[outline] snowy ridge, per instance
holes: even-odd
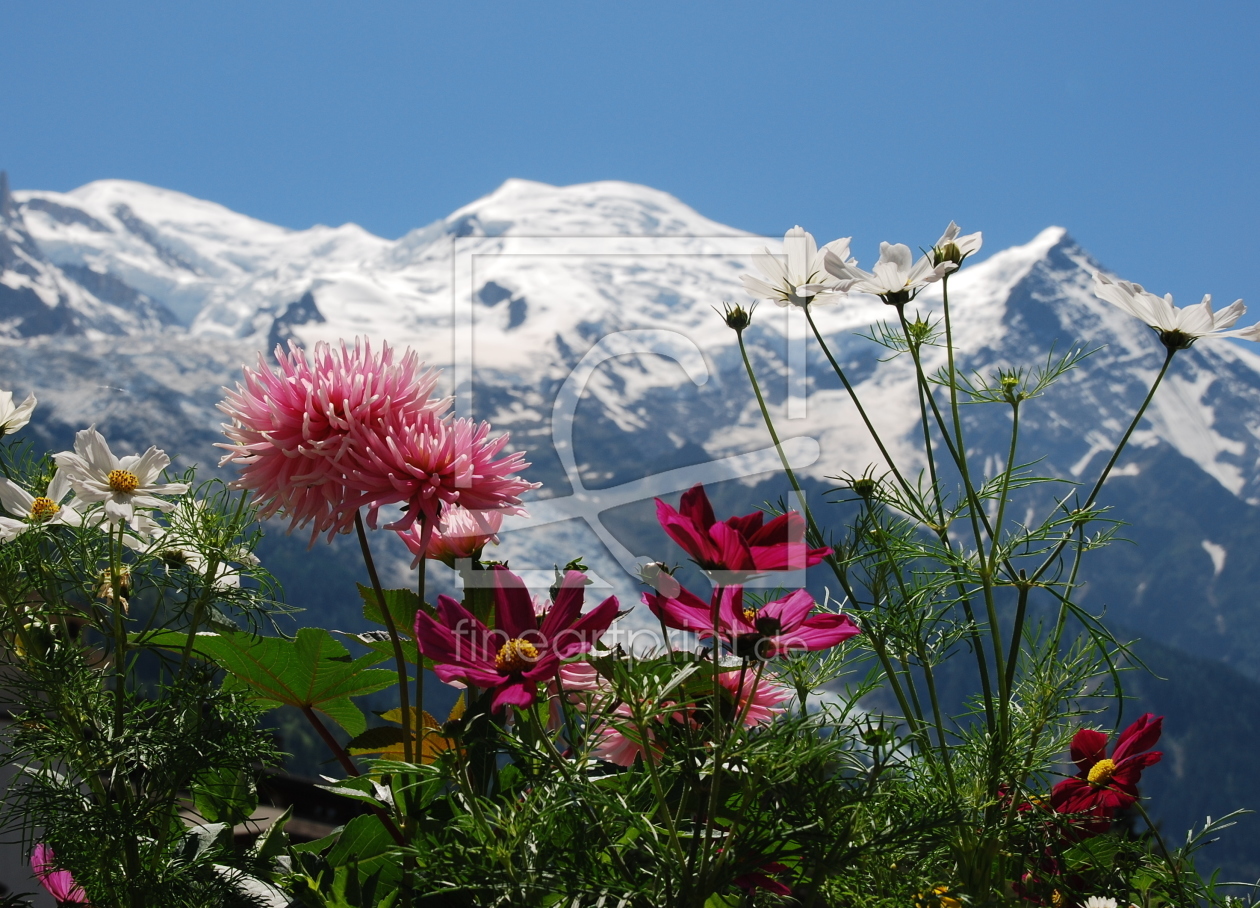
[[[262,349],[291,338],[303,343],[365,335],[413,346],[431,363],[449,367],[465,356],[480,413],[532,439],[546,439],[554,392],[579,360],[609,335],[630,330],[670,331],[704,357],[714,381],[692,390],[697,408],[670,424],[671,391],[689,386],[676,361],[650,353],[617,355],[593,372],[584,392],[617,429],[653,432],[718,457],[761,448],[766,436],[736,359],[735,338],[712,313],[723,300],[750,302],[737,277],[750,268],[749,252],[780,245],[709,220],[665,192],[614,180],[566,187],[514,179],[445,218],[391,242],[352,225],[287,230],[180,193],[128,181],[102,180],[67,193],[15,192],[5,235],[13,259],[0,281],[35,294],[44,304],[90,314],[112,334],[173,329],[111,309],[73,276],[111,282],[174,313],[192,337],[234,339]],[[1026,244],[994,254],[951,279],[952,309],[964,367],[982,370],[1022,363],[1074,344],[1101,349],[1068,382],[1070,392],[1046,400],[1029,425],[1057,448],[1055,460],[1064,476],[1086,476],[1097,453],[1116,440],[1160,363],[1160,348],[1148,328],[1093,296],[1089,281],[1099,266],[1056,226]],[[1231,345],[1202,343],[1180,357],[1135,440],[1140,445],[1167,443],[1245,501],[1260,501],[1260,359]],[[878,456],[804,330],[799,314],[762,304],[749,337],[786,436],[816,438],[825,454],[807,470],[817,477],[860,471]],[[819,327],[854,369],[853,377],[884,438],[899,456],[914,458],[916,408],[910,364],[903,356],[881,364],[852,333],[892,315],[878,300],[854,295],[846,304],[817,310]],[[1102,413],[1102,430],[1086,438],[1071,412],[1083,405]],[[940,287],[934,285],[915,302],[925,313],[939,313]],[[784,408],[791,382],[808,397],[802,412]],[[928,366],[941,366],[944,355],[933,349]]]

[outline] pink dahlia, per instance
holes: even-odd
[[[290,530],[312,524],[312,541],[319,532],[335,533],[349,529],[356,507],[348,502],[359,490],[347,487],[347,473],[356,466],[363,450],[401,421],[412,423],[437,416],[450,402],[430,398],[439,373],[425,369],[415,353],[408,349],[398,361],[386,343],[376,354],[367,340],[356,339],[353,349],[342,343],[338,352],[325,343],[317,343],[310,363],[297,345],[290,341],[288,353],[276,347],[277,372],[268,367],[260,354],[258,369],[244,368],[244,383],[229,391],[219,407],[232,421],[223,428],[232,443],[220,445],[229,452],[220,462],[240,464],[242,473],[232,486],[251,491],[264,519],[280,513],[290,519]]]
[[[31,860],[32,871],[41,884],[53,897],[59,906],[80,905],[88,905],[88,899],[83,889],[77,884],[69,871],[56,869],[56,857],[52,847],[40,842],[33,850]]]
[[[521,451],[498,457],[510,437],[505,434],[491,439],[489,423],[478,424],[467,418],[443,419],[426,412],[416,419],[391,423],[374,432],[363,447],[355,469],[348,474],[348,483],[360,491],[354,506],[367,505],[369,525],[375,526],[379,507],[402,502],[405,509],[403,518],[385,527],[405,532],[420,519],[424,520],[417,544],[427,548],[427,535],[435,529],[443,507],[457,504],[471,511],[500,511],[516,514],[525,514],[519,495],[538,486],[513,475],[528,466]]]
[[[585,577],[578,571],[567,572],[553,605],[541,621],[536,617],[532,597],[521,579],[501,566],[494,567],[496,628],[492,631],[454,599],[439,595],[436,620],[421,610],[416,614],[415,635],[421,653],[436,663],[434,671],[443,682],[458,682],[494,690],[492,710],[499,713],[507,706],[527,707],[537,699],[537,685],[554,677],[562,660],[589,650],[609,626],[618,613],[617,597],[610,597],[583,615]]]
[[[718,678],[720,685],[732,696],[736,716],[743,712],[743,723],[751,727],[768,723],[787,709],[780,705],[789,700],[793,694],[789,689],[765,677],[757,679],[754,671],[735,670],[721,673]]]
[[[415,557],[411,568],[417,567],[422,557],[431,560],[441,561],[450,567],[455,567],[456,561],[464,559],[479,559],[486,544],[499,542],[497,534],[501,527],[503,515],[502,511],[471,511],[459,505],[449,505],[442,511],[438,526],[432,531],[426,548],[420,548],[425,526],[416,524],[398,534]]]
[[[697,484],[682,495],[678,511],[661,500],[656,500],[658,521],[672,539],[681,546],[703,570],[731,572],[738,577],[762,572],[792,570],[813,566],[832,553],[830,547],[809,548],[805,542],[805,520],[797,511],[790,511],[765,523],[763,513],[759,511],[718,522],[702,485]]]
[[[598,742],[591,753],[596,758],[622,766],[631,766],[637,757],[646,755],[649,748],[657,757],[664,753],[665,745],[658,738],[658,731],[666,723],[681,725],[688,721],[693,728],[700,728],[699,714],[694,706],[680,708],[672,701],[663,701],[656,712],[646,717],[645,727],[641,730],[633,718],[634,712],[627,703],[619,703],[612,711],[607,722],[598,728]],[[757,679],[754,672],[745,672],[741,683],[741,670],[720,673],[718,681],[731,697],[733,715],[743,714],[743,724],[750,727],[767,724],[786,709],[779,705],[790,699],[792,692],[768,678]]]

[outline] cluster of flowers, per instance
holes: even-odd
[[[402,516],[384,528],[398,531],[418,558],[466,558],[496,535],[503,513],[524,514],[519,495],[537,486],[512,475],[528,466],[521,452],[500,456],[509,436],[490,437],[490,425],[449,414],[451,399],[433,397],[440,372],[424,368],[412,350],[397,358],[387,344],[376,354],[366,340],[356,339],[353,347],[317,344],[310,362],[296,344],[274,350],[278,371],[270,369],[260,355],[258,369],[244,369],[244,383],[229,391],[220,408],[232,421],[224,430],[231,441],[221,462],[239,464],[242,472],[234,487],[252,491],[265,519],[279,513],[290,519],[290,530],[310,525],[313,537],[349,532],[361,507],[367,509],[368,526],[376,527],[381,507],[401,504]],[[428,546],[435,531],[444,536],[431,553]]]
[[[55,526],[88,527],[119,534],[124,546],[157,555],[199,573],[215,572],[206,580],[219,587],[240,586],[240,570],[218,559],[212,567],[205,555],[189,542],[188,523],[195,520],[201,503],[192,500],[178,501],[190,489],[187,483],[162,481],[171,459],[160,449],[151,446],[142,454],[116,456],[103,436],[93,427],[77,432],[73,449],[53,455],[56,470],[45,489],[27,489],[7,477],[0,479],[0,504],[8,516],[0,515],[0,543],[10,542],[29,531]],[[37,402],[31,395],[20,406],[14,407],[11,392],[0,390],[0,438],[27,425]],[[239,564],[257,564],[253,554],[242,551],[232,554]],[[168,515],[165,523],[158,522],[155,515]]]
[[[851,291],[877,296],[886,304],[900,307],[913,300],[923,288],[957,270],[965,259],[982,248],[982,233],[964,235],[953,221],[930,250],[916,261],[908,245],[881,242],[879,258],[871,272],[860,269],[849,251],[851,237],[845,237],[818,247],[813,236],[797,225],[785,234],[783,260],[766,250],[753,258],[762,276],[742,275],[741,280],[753,297],[772,301],[781,306],[823,305],[840,301]],[[1233,337],[1260,342],[1260,323],[1240,329],[1232,328],[1247,309],[1239,299],[1219,312],[1213,312],[1210,295],[1205,295],[1198,304],[1181,308],[1175,307],[1171,293],[1161,297],[1146,290],[1143,286],[1097,273],[1094,277],[1095,295],[1150,325],[1170,352],[1190,347],[1199,337]]]
[[[630,717],[644,713],[616,699],[609,683],[588,661],[565,661],[589,652],[618,615],[618,600],[611,596],[583,615],[584,575],[574,570],[566,573],[553,602],[534,600],[519,577],[498,565],[492,567],[496,626],[491,630],[454,598],[438,596],[435,618],[422,611],[416,615],[415,634],[421,652],[436,663],[435,672],[444,682],[493,690],[492,709],[532,706],[544,685],[549,697],[564,697],[583,712],[604,715],[609,706],[610,720],[593,731],[601,737],[594,756],[624,766],[664,751],[653,729],[636,726]],[[831,647],[859,632],[849,617],[832,613],[814,614],[815,603],[804,589],[758,608],[746,605],[742,585],[718,585],[708,605],[659,569],[654,575],[657,592],[644,594],[643,601],[668,626],[720,641],[739,657],[767,660],[793,649],[817,650]],[[831,549],[805,547],[803,518],[793,511],[766,523],[760,512],[718,522],[702,486],[696,486],[683,495],[680,512],[657,500],[660,523],[702,568],[720,575],[745,578],[754,573],[817,564]],[[749,727],[771,721],[791,695],[772,675],[748,672],[745,667],[722,671],[718,680],[732,701],[734,713]],[[700,727],[695,708],[668,700],[650,707],[649,726],[674,723]]]

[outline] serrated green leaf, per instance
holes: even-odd
[[[371,874],[380,873],[383,879],[391,875],[391,867],[396,870],[402,865],[391,853],[398,847],[376,815],[363,815],[351,819],[345,826],[336,843],[326,857],[329,865],[335,868],[355,861],[361,874]]]
[[[242,770],[226,770],[220,769],[200,774],[192,783],[191,787],[195,809],[208,822],[235,825],[248,819],[257,806],[257,797],[251,774]]]
[[[324,629],[301,628],[294,639],[237,634],[199,633],[194,638],[194,651],[200,656],[212,661],[250,691],[257,700],[274,706],[285,705],[322,712],[352,735],[361,734],[367,727],[362,711],[349,698],[375,692],[398,682],[395,672],[369,667],[383,661],[383,655],[373,652],[356,659]],[[148,644],[173,649],[181,649],[187,640],[187,634],[171,631],[149,637]]]
[[[387,607],[399,634],[409,638],[414,634],[415,616],[420,607],[420,601],[417,593],[408,589],[391,589],[381,591]],[[360,584],[356,584],[363,603],[363,617],[374,623],[387,626],[382,614],[377,596],[373,588]]]

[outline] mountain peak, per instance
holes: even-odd
[[[667,236],[731,236],[745,233],[706,218],[669,193],[643,185],[622,181],[605,181],[559,186],[512,177],[491,193],[453,212],[445,221],[448,233],[457,236]]]

